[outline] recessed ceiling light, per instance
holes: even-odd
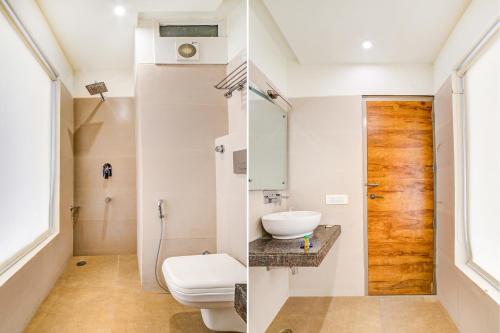
[[[126,9],[122,6],[118,5],[119,6],[115,6],[114,11],[115,15],[122,16],[126,13]]]
[[[369,49],[373,47],[373,43],[371,41],[367,40],[366,40],[362,42],[362,45],[363,49]]]

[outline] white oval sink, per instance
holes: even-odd
[[[276,239],[289,239],[300,238],[306,235],[311,235],[314,229],[318,226],[321,219],[321,213],[313,211],[287,211],[285,212],[281,212],[264,215],[262,221],[264,229]]]

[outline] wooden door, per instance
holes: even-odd
[[[367,155],[368,249],[368,295],[387,295],[432,294],[434,273],[434,231],[433,227],[434,209],[433,137],[432,110],[432,101],[366,101],[367,123]]]

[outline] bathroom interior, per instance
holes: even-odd
[[[497,171],[500,164],[495,135],[499,118],[499,22],[500,4],[497,0],[383,1],[313,1],[263,0],[249,1],[249,304],[249,331],[258,333],[329,332],[500,332],[500,298],[499,229],[495,190],[500,184]]]
[[[0,151],[5,160],[0,166],[0,333],[228,332],[275,333],[419,333],[426,332],[500,333],[500,215],[497,208],[500,164],[496,134],[500,119],[499,0],[70,0],[0,0]]]
[[[0,5],[0,25],[2,89],[1,151],[10,162],[2,167],[2,214],[0,244],[0,332],[179,332],[246,331],[246,316],[236,297],[246,290],[247,237],[246,232],[246,43],[246,2],[238,0],[173,1],[105,0],[1,0]]]

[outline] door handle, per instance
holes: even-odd
[[[370,199],[384,198],[384,196],[378,195],[373,193],[371,194],[370,195]]]
[[[367,183],[366,186],[369,187],[377,187],[381,184],[377,183]]]

